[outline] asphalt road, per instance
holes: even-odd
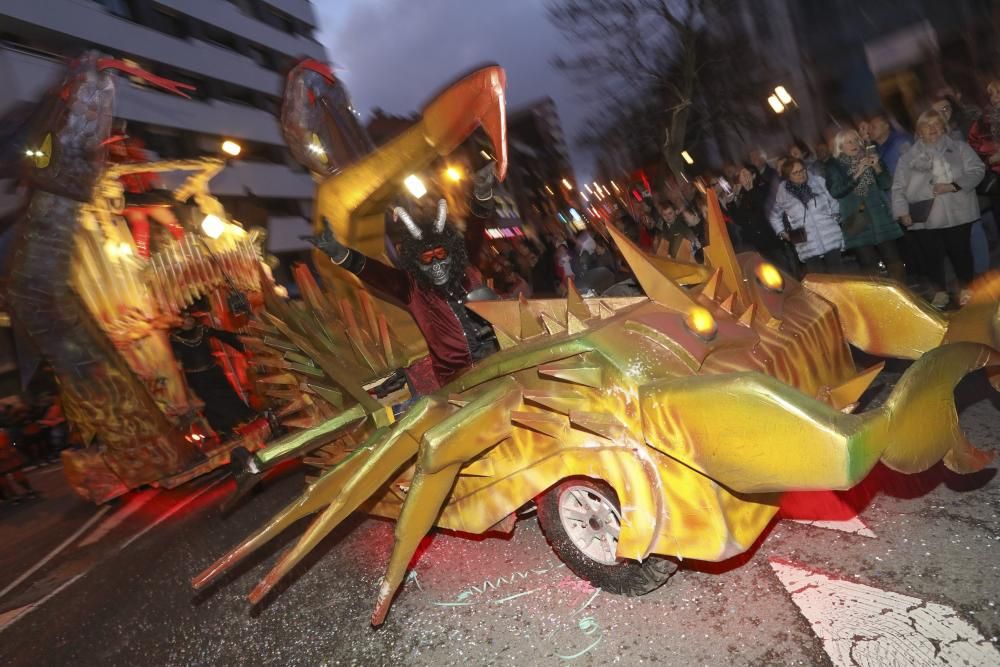
[[[392,541],[392,523],[358,516],[332,534],[280,589],[253,610],[244,598],[306,523],[302,523],[214,588],[195,594],[189,579],[298,493],[304,471],[290,470],[226,520],[217,507],[230,488],[229,480],[207,479],[171,492],[141,491],[102,511],[75,500],[62,488],[59,475],[45,470],[31,473],[48,496],[44,501],[0,513],[0,588],[7,588],[63,543],[65,547],[0,598],[0,665],[385,665],[576,664],[737,665],[944,664],[1000,665],[1000,482],[995,465],[965,478],[938,467],[910,478],[880,468],[858,488],[847,494],[805,494],[787,499],[788,515],[833,522],[816,526],[787,519],[777,520],[752,553],[725,564],[689,563],[665,586],[642,598],[622,598],[594,589],[559,564],[531,516],[519,521],[513,537],[473,539],[439,532],[430,538],[382,628],[372,629],[368,621]],[[981,379],[970,378],[959,388],[965,406],[961,421],[971,441],[986,448],[1000,449],[1000,403]]]

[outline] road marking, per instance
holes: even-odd
[[[877,538],[876,534],[858,517],[842,520],[805,520],[795,519],[794,522],[817,527],[845,532],[871,538]]]
[[[174,514],[214,487],[227,479],[223,477],[204,487],[197,492],[190,495],[159,517],[155,521],[127,540],[119,547],[119,551],[123,550],[131,544]]]
[[[138,510],[144,505],[161,492],[161,490],[150,490],[138,493],[114,514],[101,523],[95,530],[82,541],[79,546],[86,546],[95,543],[104,537],[112,530],[118,526],[127,518]]]
[[[84,572],[77,575],[70,579],[54,590],[36,602],[30,604],[7,612],[0,615],[0,632],[39,607],[63,590],[71,585],[84,576],[88,572]]]
[[[960,618],[953,608],[865,585],[830,577],[778,559],[771,559],[770,564],[795,603],[822,641],[824,649],[835,666],[882,665],[1000,665],[1000,652],[971,625]]]
[[[68,546],[87,530],[111,509],[109,505],[102,508],[79,529],[72,535],[51,551],[45,557],[24,573],[0,592],[0,599],[9,592],[14,589],[26,579],[37,571]]]

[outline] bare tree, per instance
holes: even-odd
[[[555,65],[602,100],[602,106],[592,118],[592,128],[583,139],[588,142],[616,140],[631,144],[643,142],[635,156],[647,155],[649,146],[661,147],[663,160],[678,178],[683,170],[681,155],[694,128],[695,137],[707,128],[709,118],[737,129],[745,122],[738,105],[739,77],[732,76],[739,62],[750,62],[749,42],[711,43],[706,33],[705,15],[712,9],[724,9],[727,0],[551,0],[548,8],[549,20],[576,44],[574,55],[555,58]]]

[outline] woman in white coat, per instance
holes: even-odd
[[[822,178],[809,174],[803,161],[791,158],[782,165],[781,173],[783,181],[778,189],[769,220],[771,226],[779,237],[794,244],[798,257],[806,266],[807,273],[837,273],[842,270],[841,251],[844,246],[844,238],[838,221],[839,205],[829,192]]]
[[[902,157],[897,165],[892,188],[892,212],[914,235],[923,258],[924,271],[936,292],[931,304],[943,308],[951,300],[946,288],[945,257],[950,260],[959,283],[959,305],[964,305],[972,295],[966,288],[975,275],[970,239],[972,227],[981,214],[975,189],[985,175],[985,166],[970,146],[947,135],[947,127],[942,116],[937,111],[927,111],[920,116],[916,125],[919,139]]]

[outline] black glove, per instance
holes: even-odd
[[[493,195],[493,190],[496,180],[494,163],[490,161],[487,165],[475,172],[473,180],[473,192],[476,199],[480,201],[486,201],[492,199]]]
[[[402,388],[406,385],[406,377],[405,372],[401,369],[397,369],[389,376],[372,390],[377,398],[383,398],[396,391]]]
[[[349,252],[348,248],[338,241],[327,219],[322,217],[323,231],[318,235],[303,235],[298,238],[307,241],[326,254],[337,264],[341,264],[347,259]]]

